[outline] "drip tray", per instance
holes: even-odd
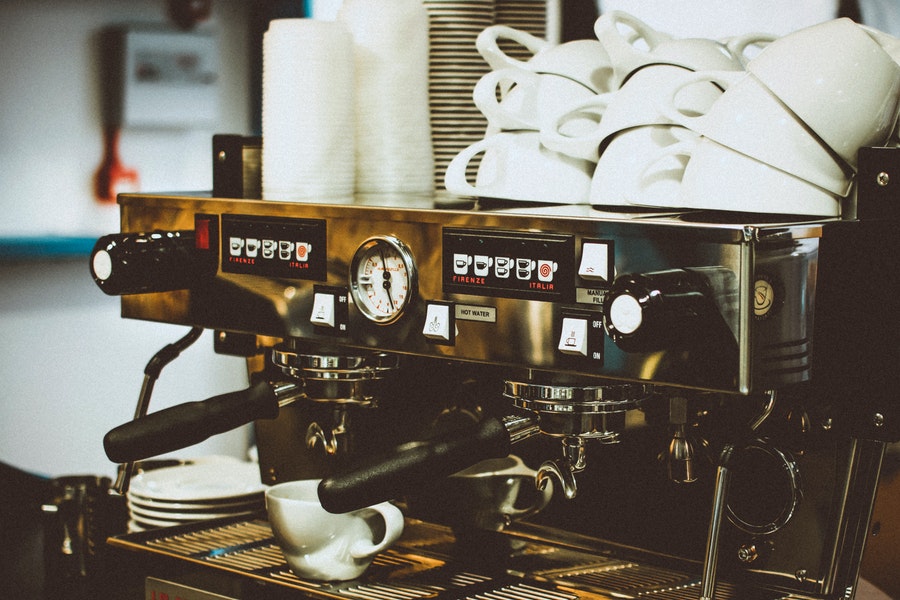
[[[696,600],[701,585],[698,578],[680,571],[618,558],[609,553],[575,549],[530,535],[496,534],[466,543],[463,549],[450,530],[441,526],[409,519],[402,537],[392,548],[378,556],[361,579],[347,582],[315,582],[299,578],[290,572],[264,515],[253,518],[232,518],[141,532],[110,538],[112,546],[164,556],[303,592],[308,597],[373,600],[432,598],[442,600],[552,600],[652,598],[658,600]],[[718,585],[716,597],[725,600],[792,600],[784,595],[739,593],[724,583]]]

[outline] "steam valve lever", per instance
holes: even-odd
[[[711,299],[713,294],[707,278],[699,272],[689,269],[672,269],[658,272],[620,275],[616,278],[606,298],[604,310],[606,332],[622,350],[643,352],[669,349],[692,341],[696,336],[698,330],[708,329],[715,320],[717,313]]]
[[[106,235],[98,239],[91,253],[90,262],[91,273],[97,286],[108,295],[122,295],[188,289],[202,272],[202,263],[195,248],[195,231],[189,230],[145,233],[126,233]]]

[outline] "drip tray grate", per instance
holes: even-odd
[[[561,546],[536,539],[502,535],[498,538],[506,541],[503,547],[492,547],[489,555],[471,556],[457,548],[449,528],[409,519],[401,541],[377,557],[361,579],[347,582],[318,582],[301,579],[290,571],[265,518],[242,520],[227,519],[135,533],[109,539],[111,545],[174,558],[304,592],[307,596],[359,600],[412,600],[422,598],[445,600],[559,600],[626,598],[652,598],[658,600],[696,600],[700,582],[685,573]],[[723,599],[738,598],[724,584],[717,589]],[[769,594],[752,600],[790,600]]]

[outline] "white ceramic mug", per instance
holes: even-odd
[[[476,41],[476,46],[480,54],[494,70],[506,68],[519,68],[537,73],[560,75],[576,81],[598,93],[611,90],[612,72],[611,60],[602,44],[595,40],[575,40],[555,45],[524,31],[503,25],[495,25],[482,30]],[[499,47],[500,39],[512,41],[522,46],[532,53],[531,58],[525,61],[510,57]]]
[[[600,149],[606,146],[609,139],[617,133],[636,126],[669,124],[675,122],[660,110],[660,98],[668,100],[673,88],[692,72],[684,68],[671,65],[650,65],[640,69],[617,91],[594,96],[561,112],[541,130],[541,140],[547,147],[571,156],[594,161],[598,161]],[[715,85],[708,83],[680,86],[674,101],[680,111],[690,115],[704,114],[721,95],[723,91]],[[592,121],[593,127],[586,125]]]
[[[404,525],[403,513],[396,507],[386,502],[344,514],[328,513],[320,504],[317,491],[319,480],[301,480],[274,485],[266,490],[266,505],[269,521],[276,539],[292,572],[300,578],[331,581],[355,579],[362,575],[377,554],[384,551],[401,536]]]
[[[621,206],[633,205],[663,207],[677,207],[680,185],[688,157],[673,153],[667,159],[660,155],[665,150],[696,138],[697,134],[678,125],[648,125],[625,130],[615,135],[604,149],[593,175],[590,199],[592,205]]]
[[[694,140],[672,145],[658,153],[648,161],[647,168],[633,185],[642,186],[644,177],[653,177],[655,163],[659,161],[667,161],[677,156],[689,158],[680,185],[677,204],[680,208],[734,211],[741,212],[838,217],[841,213],[841,202],[839,197],[791,174],[775,168],[704,137],[700,136]]]
[[[858,149],[863,146],[882,145],[888,138],[896,122],[900,105],[900,67],[868,33],[850,19],[841,18],[814,25],[789,34],[771,43],[745,66],[813,131],[852,167],[856,167]]]
[[[842,197],[850,193],[853,172],[825,145],[751,73],[723,72],[697,72],[685,74],[669,91],[668,97],[661,98],[660,110],[673,122],[683,125],[725,146],[801,178]],[[681,89],[703,82],[716,82],[727,89],[705,114],[691,115],[680,109],[675,103]]]
[[[585,86],[569,78],[551,74],[539,74],[517,68],[507,68],[488,72],[480,79],[473,91],[473,97],[475,104],[488,120],[489,127],[496,130],[540,130],[544,122],[554,117],[567,106],[593,96],[593,91]],[[502,99],[498,99],[498,90],[503,90]]]
[[[608,53],[613,66],[615,81],[621,85],[637,69],[650,64],[671,64],[694,70],[743,70],[743,64],[729,49],[726,45],[715,40],[700,38],[675,38],[654,29],[632,15],[621,11],[609,11],[600,16],[595,23],[594,30],[596,36]],[[736,41],[734,47],[743,49],[741,43]]]
[[[445,174],[445,187],[451,193],[464,196],[477,196],[513,200],[568,204],[580,204],[588,201],[594,163],[560,154],[545,147],[540,143],[540,134],[536,131],[502,132],[491,135],[469,146],[453,158]],[[468,181],[466,174],[469,165],[475,157],[482,154],[474,185]]]
[[[889,56],[896,62],[900,63],[900,39],[894,36],[870,26],[864,25],[859,26],[876,41]]]

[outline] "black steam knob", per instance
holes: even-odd
[[[615,278],[604,304],[604,325],[607,333],[621,349],[631,352],[649,352],[675,348],[690,344],[700,331],[704,324],[716,311],[711,295],[709,281],[703,274],[687,269],[672,269],[656,272],[623,275]]]
[[[195,246],[195,232],[191,230],[179,231],[160,231],[148,233],[122,233],[103,236],[96,242],[90,257],[90,268],[94,280],[101,290],[110,295],[120,295],[168,291],[188,288],[201,272],[203,261]]]

